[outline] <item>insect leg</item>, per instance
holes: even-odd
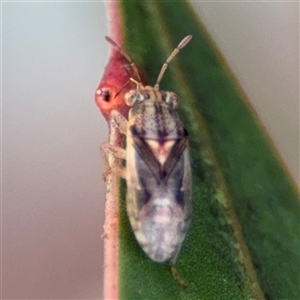
[[[108,142],[105,142],[101,144],[100,149],[103,154],[104,151],[104,155],[108,154],[109,153],[116,157],[116,158],[125,159],[126,159],[126,150],[120,147],[119,147],[112,145]]]
[[[112,172],[125,179],[126,179],[126,170],[116,165],[111,165],[109,161],[108,156],[110,154],[117,158],[124,159],[126,159],[126,150],[122,148],[115,145],[113,145],[107,142],[104,142],[100,147],[101,154],[105,163],[105,170],[103,174],[103,179],[106,180],[107,175],[111,172]],[[110,116],[110,120],[112,127],[116,128],[122,133],[126,136],[127,127],[127,123],[128,123],[125,117],[116,110],[112,110]]]
[[[124,116],[116,110],[112,110],[114,111],[111,111],[111,121],[113,122],[113,126],[115,126],[120,130],[121,134],[122,132],[125,136],[127,132],[127,126],[128,122]]]
[[[177,249],[173,257],[171,258],[170,263],[171,271],[173,276],[176,281],[178,281],[182,288],[185,288],[187,285],[185,281],[179,274],[176,268],[175,269],[175,264],[176,262],[181,249],[182,243],[181,243]]]
[[[175,265],[179,254],[181,249],[182,243],[181,243],[174,254],[170,261],[171,266],[174,266]]]
[[[187,285],[183,278],[180,276],[177,270],[173,264],[171,263],[170,265],[172,274],[175,280],[178,281],[182,288],[183,288],[187,287]]]
[[[108,158],[108,154],[111,154],[116,157],[122,159],[126,159],[126,150],[122,148],[112,145],[107,142],[104,142],[100,147],[100,151],[102,156],[105,163],[105,170],[103,174],[103,179],[106,180],[107,175],[111,172],[118,175],[118,176],[123,178],[126,179],[126,169],[119,166],[110,166]]]

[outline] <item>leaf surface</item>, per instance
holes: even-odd
[[[127,217],[125,200],[126,188],[124,182],[121,188],[120,206],[121,210],[120,224],[119,269],[120,299],[299,299],[299,194],[285,171],[260,122],[203,25],[186,2],[152,1],[120,1],[124,37],[124,45],[127,52],[144,73],[150,85],[154,85],[163,62],[185,35],[192,34],[194,39],[172,62],[160,85],[162,90],[174,91],[182,98],[179,114],[189,133],[190,152],[193,175],[193,216],[191,226],[183,245],[176,267],[180,275],[187,283],[187,288],[183,289],[173,277],[169,265],[152,262],[144,253],[136,241]]]

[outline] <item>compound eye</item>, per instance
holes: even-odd
[[[97,96],[98,94],[105,102],[109,102],[111,98],[111,94],[110,89],[106,88],[102,88],[96,91]]]
[[[169,105],[171,109],[177,109],[179,106],[180,102],[179,98],[175,93],[171,92],[166,92],[165,95],[165,102]]]
[[[124,98],[127,105],[131,107],[132,106],[138,101],[138,102],[142,102],[144,100],[144,96],[139,92],[136,90],[132,90],[126,93]]]
[[[137,99],[137,92],[134,90],[130,90],[132,91],[127,92],[125,95],[124,99],[126,104],[131,107],[132,106],[133,106]]]

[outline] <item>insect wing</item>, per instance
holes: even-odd
[[[132,228],[139,243],[143,249],[151,259],[158,262],[162,262],[174,257],[179,251],[189,226],[192,208],[191,201],[191,173],[188,147],[185,138],[176,143],[181,145],[181,151],[177,151],[178,145],[170,154],[165,164],[170,170],[161,178],[156,174],[163,174],[158,168],[163,169],[163,167],[149,151],[143,150],[144,145],[139,144],[138,147],[142,147],[142,151],[137,151],[134,137],[130,133],[127,136],[127,170],[128,174],[127,181],[128,188],[127,195],[127,210]],[[147,157],[143,156],[147,152]]]

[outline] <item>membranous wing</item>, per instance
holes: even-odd
[[[135,152],[133,166],[135,170],[136,180],[138,183],[137,188],[131,190],[127,195],[127,208],[132,227],[140,244],[148,255],[155,261],[164,261],[172,257],[180,247],[187,231],[190,222],[191,210],[191,179],[187,135],[186,130],[183,135],[176,139],[150,140],[136,134],[132,134],[133,147]]]

